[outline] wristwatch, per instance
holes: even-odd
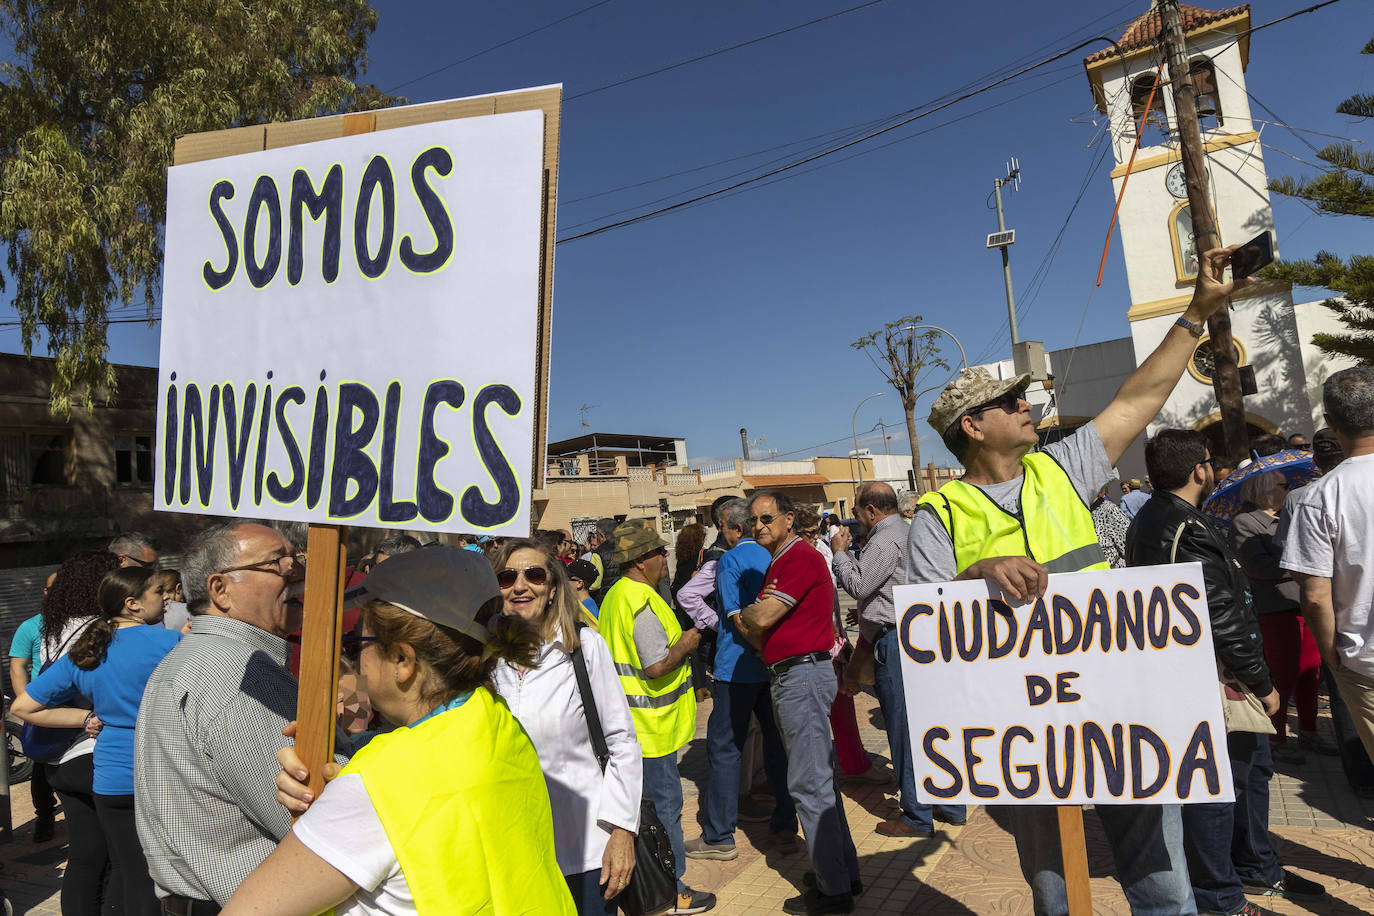
[[[1188,331],[1194,338],[1199,339],[1204,335],[1204,326],[1198,323],[1191,321],[1181,315],[1176,321],[1175,325]]]

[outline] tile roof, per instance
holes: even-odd
[[[1153,44],[1162,32],[1162,18],[1158,9],[1153,7],[1140,16],[1127,28],[1118,41],[1122,51],[1126,52]],[[1179,3],[1185,35],[1194,30],[1234,15],[1249,13],[1249,4],[1221,10],[1209,10]],[[1107,47],[1085,58],[1084,63],[1089,64],[1109,58],[1116,53],[1116,48]]]

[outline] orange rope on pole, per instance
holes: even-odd
[[[1138,126],[1135,142],[1123,178],[1123,184],[1116,201],[1109,225],[1095,285],[1100,288],[1110,245],[1110,239],[1124,194],[1140,144],[1145,122],[1151,112],[1153,99],[1160,84],[1164,63],[1161,63],[1157,71],[1155,80],[1148,97]]]

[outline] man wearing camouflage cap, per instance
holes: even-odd
[[[1253,284],[1252,278],[1233,283],[1222,278],[1234,248],[1210,250],[1203,255],[1192,301],[1155,350],[1125,382],[1112,402],[1092,421],[1072,435],[1036,453],[1037,434],[1025,394],[1029,375],[996,380],[983,368],[965,368],[935,401],[928,420],[966,470],[964,476],[921,498],[908,536],[907,582],[930,582],[983,578],[1019,603],[1043,596],[1050,572],[1107,569],[1088,507],[1105,484],[1116,477],[1115,463],[1158,413],[1179,380],[1208,319],[1235,290]],[[1160,916],[1196,913],[1183,850],[1181,817],[1177,806],[1096,806],[1115,858],[1122,886],[1134,912]],[[1015,833],[1023,873],[1033,888],[1036,916],[1061,916],[1068,911],[1055,807],[1013,807]]]
[[[615,527],[611,538],[613,561],[620,575],[604,596],[600,609],[600,634],[607,643],[630,706],[636,733],[642,748],[644,795],[652,802],[669,835],[676,860],[679,894],[670,914],[700,913],[715,907],[715,896],[692,889],[682,881],[686,863],[681,822],[682,790],[676,755],[695,735],[697,706],[687,661],[700,642],[700,634],[695,628],[682,631],[675,615],[655,589],[667,573],[667,547],[650,519],[628,519]]]

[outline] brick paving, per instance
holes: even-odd
[[[938,825],[934,838],[914,841],[885,838],[873,833],[875,824],[896,814],[895,790],[871,783],[845,786],[846,811],[858,850],[865,893],[854,912],[864,914],[920,913],[935,916],[978,914],[1030,915],[1030,897],[1018,870],[1013,838],[988,809],[974,809],[965,827]],[[1374,916],[1374,799],[1358,798],[1347,786],[1336,758],[1308,754],[1304,764],[1280,763],[1271,788],[1271,826],[1286,866],[1328,886],[1329,899],[1309,904],[1257,900],[1277,913],[1331,916]],[[802,892],[802,875],[808,868],[804,852],[785,854],[771,846],[766,824],[744,824],[736,834],[740,857],[730,862],[688,860],[687,883],[719,895],[718,913],[747,915],[780,912],[782,900]],[[32,841],[33,818],[27,783],[11,791],[15,828],[14,841],[0,846],[0,882],[19,915],[58,916],[61,874],[65,863],[65,827],[60,820],[55,840],[36,846]],[[1112,876],[1111,858],[1095,817],[1085,815],[1096,914],[1125,914],[1129,910]],[[697,798],[707,776],[703,739],[709,700],[699,710],[697,739],[682,754],[685,837],[697,836]],[[880,765],[887,766],[886,737],[874,699],[863,695],[856,700],[862,741]]]

